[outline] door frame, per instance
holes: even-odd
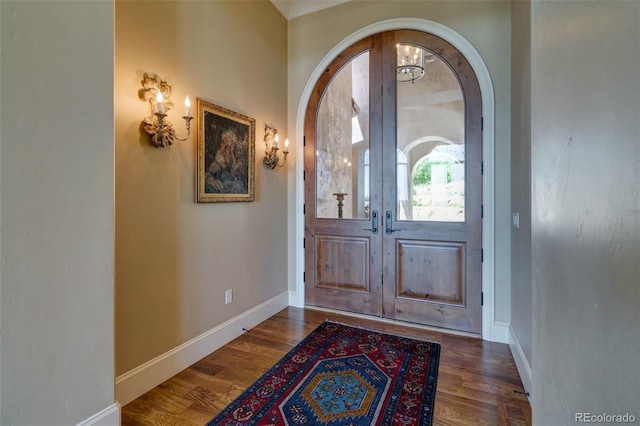
[[[381,32],[402,29],[418,30],[435,35],[450,43],[465,56],[477,76],[482,97],[482,107],[484,120],[483,141],[482,145],[484,170],[482,186],[484,207],[482,225],[482,242],[484,253],[484,260],[482,266],[482,289],[484,296],[484,303],[482,309],[482,339],[490,341],[499,341],[496,331],[495,316],[495,165],[494,157],[495,149],[495,102],[493,86],[488,69],[477,50],[463,37],[452,29],[436,22],[417,18],[401,18],[382,21],[363,28],[346,37],[325,55],[308,79],[299,102],[295,123],[296,147],[295,196],[295,228],[294,232],[295,250],[295,269],[294,276],[289,278],[290,288],[295,288],[295,292],[290,292],[289,305],[296,307],[305,307],[303,272],[304,272],[304,216],[303,212],[304,196],[304,185],[303,178],[304,162],[303,143],[305,114],[312,91],[321,74],[334,59],[345,49],[359,40]]]

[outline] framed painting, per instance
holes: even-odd
[[[198,131],[197,139],[198,143],[197,156],[197,202],[201,203],[216,202],[250,202],[255,200],[255,120],[246,116],[198,98],[197,103]]]

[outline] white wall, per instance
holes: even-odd
[[[518,368],[522,376],[525,387],[529,392],[532,359],[533,323],[532,311],[533,299],[531,268],[531,91],[531,21],[531,1],[512,1],[512,42],[511,131],[511,198],[512,212],[519,212],[519,228],[512,228],[511,237],[511,326],[515,339],[514,355],[518,363],[522,361]],[[521,350],[523,359],[519,361],[518,356]]]
[[[533,383],[533,418],[536,425],[575,424],[575,413],[622,415],[630,413],[640,420],[640,82],[640,1],[560,2],[534,1],[531,14],[532,40],[532,263],[534,296]]]
[[[79,423],[104,410],[118,410],[114,405],[114,278],[113,33],[114,11],[111,1],[89,2],[66,1],[46,2],[2,1],[0,6],[1,28],[2,97],[0,155],[0,242],[1,246],[0,281],[1,298],[0,311],[0,425],[69,425]]]

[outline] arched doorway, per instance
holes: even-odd
[[[344,50],[326,69],[317,82],[308,104],[305,121],[305,303],[480,334],[482,330],[482,98],[477,78],[469,62],[452,44],[432,34],[410,30],[394,30],[366,37]],[[423,134],[433,134],[434,129],[463,148],[464,178],[461,215],[452,218],[440,216],[433,220],[413,216],[412,209],[407,207],[409,191],[407,145]]]
[[[441,136],[426,136],[409,143],[404,149],[408,173],[407,208],[411,212],[406,216],[418,219],[441,220],[452,220],[461,219],[464,214],[464,193],[465,153],[464,146]]]

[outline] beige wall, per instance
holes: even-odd
[[[467,39],[483,58],[490,72],[495,92],[496,110],[496,144],[495,148],[496,180],[496,259],[508,259],[510,255],[510,100],[510,30],[511,6],[509,2],[501,1],[486,2],[482,1],[363,1],[345,3],[322,11],[294,19],[289,22],[289,93],[288,97],[289,133],[294,135],[299,104],[306,84],[316,67],[329,51],[354,32],[371,24],[394,18],[420,18],[436,22],[449,27]],[[496,261],[496,308],[495,319],[499,321],[510,321],[510,267],[509,262]],[[290,178],[290,199],[295,199],[295,182]],[[290,203],[289,214],[294,217],[296,206]],[[296,244],[292,235],[289,242],[290,248]],[[295,288],[295,280],[290,280],[290,289]]]
[[[114,402],[114,307],[113,64],[113,2],[41,1],[2,1],[0,7],[1,23],[2,101],[0,155],[0,243],[1,247],[0,278],[1,303],[0,308],[1,339],[0,362],[0,425],[69,425],[78,424],[104,409],[118,416]]]
[[[576,424],[575,413],[622,415],[628,413],[640,420],[640,189],[640,130],[639,126],[640,110],[640,2],[617,1],[597,2],[546,2],[534,1],[531,13],[532,208],[533,336],[533,419],[535,425]]]
[[[287,210],[286,171],[265,169],[262,163],[264,152],[263,136],[265,122],[272,122],[280,131],[281,141],[287,137],[287,83],[286,21],[269,1],[238,1],[174,2],[116,1],[115,103],[116,110],[116,374],[120,375],[156,357],[275,296],[287,291]],[[195,135],[168,148],[154,148],[139,128],[149,106],[137,99],[144,72],[157,74],[173,86],[173,99],[176,109],[168,115],[176,126],[179,136],[183,136],[182,101],[189,94],[195,112],[195,98],[199,97],[256,119],[256,201],[251,203],[195,203],[196,145]],[[233,287],[234,302],[224,305],[224,291]]]

